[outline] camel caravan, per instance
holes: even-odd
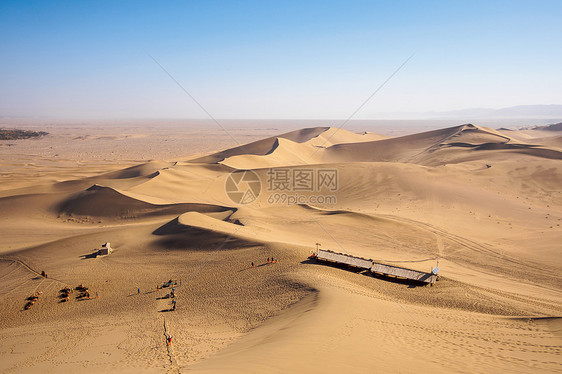
[[[75,288],[77,289],[75,290],[79,291],[79,293],[76,297],[76,299],[80,300],[81,299],[86,299],[90,300],[90,296],[89,289],[83,285],[81,284]]]
[[[37,302],[40,295],[42,295],[42,292],[40,291],[37,292],[27,298],[26,299],[27,302],[24,307],[24,310],[28,310],[29,309]]]
[[[81,284],[75,288],[64,287],[64,288],[59,291],[59,298],[61,303],[70,301],[70,296],[75,290],[79,293],[75,296],[77,300],[86,299],[90,300],[90,294],[89,289],[82,284]]]
[[[58,295],[59,303],[65,303],[70,301],[71,293],[72,295],[75,291],[77,292],[76,297],[77,300],[90,300],[91,298],[89,288],[81,284],[75,288],[65,287],[59,290]],[[28,310],[37,302],[39,297],[43,292],[39,291],[26,298],[26,303],[23,310]]]
[[[61,303],[64,302],[68,302],[70,299],[70,295],[74,290],[73,288],[65,287],[59,291],[59,298]]]
[[[78,300],[85,299],[90,299],[90,294],[89,289],[82,284],[81,284],[75,288],[74,288],[65,287],[59,291],[59,294],[60,302],[66,302],[70,301],[70,294],[74,293],[75,289],[78,292],[76,296],[77,301]]]

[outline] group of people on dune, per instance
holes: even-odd
[[[172,302],[172,306],[170,310],[175,311],[176,310],[176,306],[177,300],[175,300],[176,294],[176,290],[175,286],[177,286],[179,282],[171,280],[168,281],[163,283],[162,286],[157,286],[157,291],[158,291],[165,288],[172,287],[172,288],[169,294],[164,295],[166,296],[161,297],[165,299],[169,298],[173,299]],[[138,293],[140,293],[140,289],[138,289]],[[181,279],[180,281],[180,286],[181,284]]]
[[[277,263],[277,260],[273,257],[269,258],[268,256],[267,260],[267,264],[273,264]],[[255,266],[254,262],[251,262],[251,268],[255,268]]]

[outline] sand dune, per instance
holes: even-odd
[[[306,164],[314,161],[317,151],[335,144],[370,142],[386,138],[373,133],[357,134],[342,129],[320,127],[299,130],[227,150],[210,156],[193,160],[193,162],[213,163],[218,162],[236,168],[256,168],[273,166]]]
[[[59,215],[64,214],[70,216],[79,216],[112,218],[125,219],[138,218],[176,214],[194,209],[205,212],[221,211],[226,208],[210,205],[185,203],[181,204],[168,204],[158,205],[149,203],[129,197],[112,188],[95,185],[86,190],[75,195],[58,204],[56,210]]]
[[[125,169],[105,174],[100,176],[101,177],[109,179],[125,179],[143,177],[149,178],[154,176],[159,170],[167,168],[176,164],[175,162],[150,162],[148,163],[130,167]]]
[[[560,243],[562,236],[562,150],[555,130],[496,130],[469,124],[393,138],[326,127],[301,129],[204,156],[188,153],[176,160],[145,162],[118,168],[113,163],[71,178],[68,170],[38,177],[42,183],[35,183],[30,175],[16,182],[19,170],[8,176],[9,188],[2,188],[0,224],[3,242],[0,252],[0,334],[0,371],[11,372],[280,372],[506,372],[559,372],[562,367],[560,324],[562,313],[562,293]],[[318,243],[323,248],[428,272],[439,263],[441,280],[431,287],[308,260]],[[91,298],[61,299],[59,289],[83,284],[90,288]],[[169,289],[157,290],[157,285],[175,279],[177,311],[170,311]],[[95,256],[103,242],[110,242],[115,251],[109,256]],[[335,184],[320,186],[320,171],[331,171]],[[149,141],[150,137],[112,139],[98,134],[104,142]],[[30,310],[22,310],[28,296],[43,292]],[[172,347],[165,345],[164,332],[174,335]],[[240,172],[251,169],[253,179],[245,180]],[[288,178],[282,183],[274,178],[276,171]],[[252,190],[251,200],[235,200]],[[297,181],[298,173],[308,173],[308,179]],[[248,186],[259,183],[259,193]]]
[[[425,165],[437,166],[441,164],[456,163],[467,161],[467,148],[471,150],[513,150],[535,156],[560,159],[559,151],[541,149],[531,150],[537,146],[528,145],[515,140],[493,129],[483,128],[469,124],[446,129],[433,131],[378,141],[374,143],[369,142],[335,145],[326,150],[324,161],[341,161],[341,160],[398,162],[415,163]],[[493,158],[497,155],[471,156],[475,159],[489,157]]]
[[[276,137],[272,137],[261,140],[223,151],[218,153],[193,160],[193,162],[210,163],[215,163],[229,157],[240,155],[264,155],[268,153],[273,149],[278,138],[283,138],[298,143],[303,143],[315,137],[329,129],[325,127],[302,129],[283,134]]]

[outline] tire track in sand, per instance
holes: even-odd
[[[32,267],[22,260],[17,257],[0,256],[0,260],[8,261],[19,264],[20,265],[30,272],[36,275],[37,276],[42,277],[41,273],[32,268]],[[50,280],[61,283],[67,286],[70,286],[66,282],[59,280],[55,278],[46,278],[44,279]]]

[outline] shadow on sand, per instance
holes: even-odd
[[[78,256],[82,258],[82,260],[88,259],[92,259],[97,257],[98,255],[98,250],[95,250],[95,251],[89,254],[82,255]]]
[[[428,285],[426,283],[413,280],[399,278],[373,273],[368,270],[350,266],[349,265],[329,262],[317,261],[313,259],[308,259],[300,262],[303,264],[332,267],[359,274],[365,276],[382,280],[388,282],[398,284],[406,285],[410,288],[424,287]]]
[[[259,268],[265,266],[273,265],[276,263],[266,263],[268,262],[260,264],[259,265],[255,265],[254,268]],[[244,271],[251,270],[252,268],[251,266],[246,268],[238,270],[238,272],[242,272]]]

